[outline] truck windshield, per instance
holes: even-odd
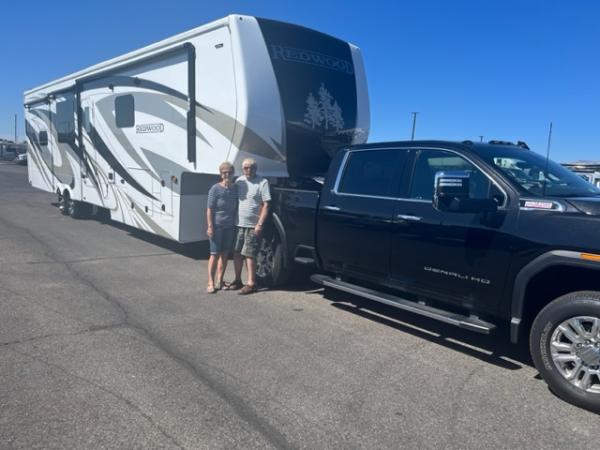
[[[573,197],[581,197],[600,196],[600,189],[586,181],[566,168],[552,161],[546,161],[546,158],[532,151],[503,147],[499,147],[481,155],[502,172],[525,193],[536,196]]]

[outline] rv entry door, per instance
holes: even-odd
[[[103,204],[102,199],[104,196],[102,192],[101,180],[96,167],[96,150],[91,137],[94,114],[93,99],[89,97],[81,100],[82,121],[82,125],[80,129],[82,134],[81,165],[81,178],[82,200],[88,203],[99,205]]]

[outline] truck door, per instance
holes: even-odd
[[[508,267],[511,243],[506,229],[514,222],[509,210],[505,208],[508,200],[507,194],[475,165],[455,152],[442,150],[421,150],[416,153],[413,174],[406,198],[398,201],[395,213],[391,261],[391,274],[395,284],[414,292],[470,307],[476,306],[481,309],[492,309],[501,296]],[[441,212],[432,207],[435,173],[444,170],[471,170],[471,198],[496,198],[500,205],[498,212],[485,214]]]
[[[338,173],[328,174],[335,178],[335,182],[330,178],[329,186],[323,190],[318,212],[317,235],[317,244],[323,265],[328,270],[361,278],[377,280],[388,277],[391,235],[398,183],[404,166],[404,152],[396,149],[369,149],[346,152]]]

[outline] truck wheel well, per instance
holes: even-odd
[[[525,299],[523,309],[523,333],[528,333],[534,319],[543,308],[554,299],[571,292],[589,290],[600,291],[600,272],[596,270],[584,268],[568,266],[552,266],[535,275],[528,283],[525,293]]]

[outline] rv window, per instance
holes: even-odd
[[[116,126],[120,128],[129,127],[133,127],[135,122],[134,111],[134,99],[132,95],[124,95],[115,98],[115,112]]]
[[[385,150],[372,150],[351,152],[349,156],[343,176],[338,189],[338,193],[359,195],[388,197],[395,197],[399,178],[402,171],[403,165],[404,153],[396,150]]]
[[[83,126],[87,133],[89,134],[91,130],[90,115],[90,109],[89,107],[85,107],[83,111]]]
[[[56,104],[56,112],[55,121],[57,132],[58,143],[66,143],[74,141],[75,137],[74,126],[75,116],[74,105],[72,96],[68,96],[65,100]]]
[[[47,146],[48,144],[48,136],[46,131],[40,131],[38,137],[39,144],[43,146]]]

